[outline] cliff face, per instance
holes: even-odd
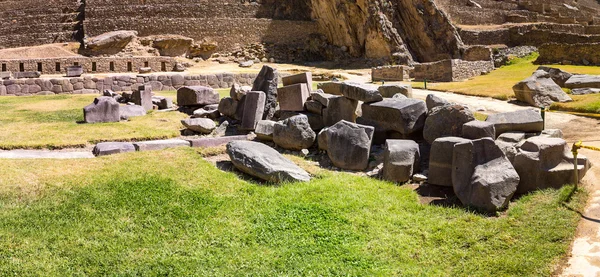
[[[352,56],[364,56],[368,58],[389,58],[393,56],[399,63],[409,63],[413,61],[426,62],[459,57],[462,43],[456,30],[447,17],[431,0],[394,0],[390,1],[378,0],[312,0],[313,17],[318,23],[320,32],[326,35],[330,42],[338,46],[347,46]]]

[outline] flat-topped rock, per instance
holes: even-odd
[[[177,104],[180,106],[202,106],[214,104],[219,104],[219,100],[220,96],[215,90],[209,87],[199,86],[185,86],[177,89]]]
[[[383,171],[383,175],[384,179],[392,182],[403,183],[411,180],[413,174],[418,173],[420,161],[420,153],[419,146],[415,141],[409,140],[387,140],[385,149]]]
[[[183,125],[188,129],[198,133],[207,134],[209,134],[213,132],[216,128],[216,124],[212,119],[204,118],[189,118],[187,119],[181,120],[182,125]]]
[[[430,158],[428,183],[435,185],[448,187],[452,187],[452,166],[454,147],[456,144],[469,142],[470,140],[458,137],[443,137],[435,140],[432,144],[430,152]]]
[[[83,108],[84,118],[85,123],[97,123],[120,122],[120,105],[114,98],[110,97],[103,96],[101,97],[95,98],[93,103]]]
[[[128,120],[133,117],[145,116],[147,113],[145,108],[141,106],[137,105],[126,105],[124,106],[120,106],[119,112],[120,114],[120,119],[123,120]]]
[[[386,98],[391,98],[398,94],[404,95],[408,98],[412,98],[412,86],[410,85],[399,85],[393,84],[395,85],[383,85],[378,88],[378,90],[383,97]]]
[[[600,88],[600,75],[574,75],[568,79],[565,83],[565,87],[572,89],[583,88]]]
[[[221,137],[203,138],[186,140],[191,144],[191,147],[200,148],[205,148],[216,147],[228,144],[229,142],[241,140],[242,141],[248,140],[248,136],[244,135],[240,135],[236,136],[227,136]]]
[[[381,94],[376,87],[368,85],[352,83],[342,83],[342,92],[345,97],[359,101],[367,103],[371,103],[380,101],[384,100]]]
[[[429,113],[426,120],[423,132],[423,136],[426,141],[431,144],[437,139],[443,137],[460,137],[462,134],[463,125],[476,119],[475,118],[472,112],[466,106],[455,104],[451,104],[433,108]]]
[[[368,166],[371,146],[375,129],[370,126],[361,125],[346,121],[341,121],[326,130],[327,138],[325,139],[327,146],[327,153],[333,164],[337,167],[349,170],[365,170]]]
[[[185,140],[175,139],[169,140],[161,140],[149,141],[135,142],[134,145],[137,151],[146,151],[161,150],[170,148],[181,147],[190,147],[190,142]]]
[[[423,129],[427,114],[427,109],[424,101],[413,99],[394,99],[386,98],[379,102],[362,105],[362,119],[367,125],[374,126],[377,132],[395,131],[404,135],[408,135],[419,132]]]
[[[542,70],[538,70],[530,77],[520,82],[513,86],[513,90],[518,100],[535,107],[549,107],[552,103],[557,102],[563,103],[572,101],[572,99],[563,91],[561,87],[552,80],[549,73]]]
[[[513,112],[501,113],[489,115],[486,121],[494,124],[496,130],[496,134],[499,135],[508,132],[513,132],[515,131],[529,133],[536,133],[541,132],[544,128],[544,122],[539,111],[532,109],[527,109]]]
[[[104,156],[123,153],[132,152],[136,151],[135,147],[133,143],[123,142],[106,142],[102,143],[98,143],[94,148],[92,152],[95,156]]]

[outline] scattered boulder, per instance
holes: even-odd
[[[126,105],[124,106],[120,106],[119,111],[121,121],[122,120],[128,120],[132,117],[145,116],[147,113],[145,108],[141,106],[137,105]]]
[[[284,77],[282,77],[282,80],[283,86],[288,86],[296,84],[304,84],[306,87],[309,94],[312,90],[312,83],[313,85],[312,77],[312,73],[310,72],[305,72],[303,73],[297,74]]]
[[[95,99],[93,103],[83,108],[84,118],[85,123],[96,123],[119,122],[120,120],[120,107],[118,102],[114,98],[110,97],[102,96]]]
[[[250,141],[233,141],[227,144],[227,152],[234,166],[239,170],[250,175],[266,181],[275,183],[288,182],[307,182],[311,179],[309,174],[304,170],[286,158],[274,149],[264,144]]]
[[[548,188],[559,188],[565,185],[574,183],[574,158],[565,140],[559,138],[533,137],[528,139],[519,147],[518,152],[514,160],[514,165],[521,178],[517,192],[521,194]],[[580,181],[584,177],[591,165],[586,157],[582,155],[578,155],[578,168]]]
[[[234,84],[231,89],[230,92],[230,97],[235,100],[238,101],[240,101],[244,95],[245,96],[250,90],[251,92],[252,88],[248,86],[241,86],[237,84]]]
[[[277,89],[280,111],[304,111],[304,105],[310,96],[310,92],[305,84],[296,84],[283,87]]]
[[[383,85],[378,88],[378,90],[382,96],[382,97],[387,98],[391,98],[398,94],[404,95],[407,98],[412,98],[412,86],[410,85]]]
[[[117,54],[123,50],[133,39],[137,37],[137,32],[135,31],[119,30],[121,31],[116,31],[105,33],[95,37],[88,39],[86,43],[86,52],[90,55],[94,56],[99,55],[112,55]]]
[[[426,98],[426,104],[428,111],[431,111],[433,108],[438,107],[444,106],[449,104],[451,103],[446,100],[433,94],[429,94]]]
[[[193,43],[193,39],[188,37],[177,35],[167,34],[169,35],[163,35],[151,36],[144,39],[152,39],[152,46],[158,50],[161,56],[177,57],[184,56],[188,53],[189,49]]]
[[[565,103],[573,100],[550,78],[550,74],[547,72],[542,70],[538,70],[530,77],[520,82],[513,86],[513,90],[518,100],[529,104],[535,107],[549,107],[552,103],[557,102]]]
[[[316,139],[316,134],[312,129],[309,123],[307,115],[298,115],[288,118],[281,123],[277,123],[274,125],[273,136],[273,141],[280,147],[290,150],[301,150],[310,148],[314,143]]]
[[[571,78],[574,75],[570,73],[557,68],[554,68],[545,66],[541,66],[536,70],[541,70],[546,72],[549,73],[550,78],[558,85],[561,87],[564,87],[567,80]]]
[[[220,113],[218,109],[218,107],[213,107],[216,105],[208,105],[204,107],[194,111],[191,117],[194,118],[209,118],[214,120],[220,117]]]
[[[371,103],[381,101],[383,100],[383,98],[379,91],[375,87],[371,86],[353,83],[342,83],[342,92],[344,96],[350,99],[361,101],[367,103]]]
[[[152,88],[150,85],[141,85],[143,86],[139,86],[139,90],[133,91],[131,98],[132,102],[137,105],[141,106],[147,111],[153,110]]]
[[[172,98],[168,97],[157,96],[153,96],[152,99],[152,103],[157,106],[159,110],[164,110],[173,108],[173,102]]]
[[[344,169],[351,170],[365,170],[368,166],[371,146],[375,129],[370,126],[360,125],[350,122],[342,120],[334,125],[327,129],[327,153],[334,166]]]
[[[409,181],[414,174],[418,172],[420,163],[420,153],[419,146],[415,141],[409,140],[387,140],[384,157],[383,172],[383,179],[393,182],[402,183]]]
[[[318,133],[317,140],[319,150],[325,150],[325,152],[328,148],[327,138],[327,134],[328,128],[324,128]]]
[[[249,60],[247,61],[243,61],[239,62],[239,67],[245,68],[249,68],[253,66],[255,64],[253,60]]]
[[[219,94],[213,89],[209,87],[199,86],[185,86],[177,89],[177,104],[180,106],[202,106],[214,104],[219,104]]]
[[[265,93],[261,91],[251,91],[246,94],[243,98],[243,107],[243,116],[241,119],[241,124],[240,128],[243,130],[255,130],[256,126],[263,116],[265,107],[265,102],[267,101]]]
[[[600,75],[573,75],[572,77],[568,79],[564,86],[570,89],[585,88],[600,88]]]
[[[426,116],[427,112],[425,102],[414,99],[394,99],[386,98],[379,102],[368,104],[369,103],[362,104],[362,115],[361,122],[365,122],[366,125],[374,126],[377,132],[382,132],[395,131],[405,135],[409,135],[420,132],[423,128],[426,120]]]
[[[473,140],[488,137],[492,139],[496,138],[495,128],[493,123],[476,120],[469,122],[464,124],[462,130],[462,137]]]
[[[579,88],[577,89],[573,89],[571,92],[572,95],[581,95],[596,94],[600,93],[600,88]]]
[[[221,100],[218,107],[218,112],[230,118],[237,119],[238,119],[236,116],[236,112],[238,108],[238,104],[239,102],[230,97],[226,97],[222,99]]]
[[[123,153],[130,152],[135,152],[136,150],[133,144],[132,143],[122,142],[106,142],[102,143],[98,143],[94,148],[92,152],[96,156],[104,156]]]
[[[331,98],[335,98],[340,97],[332,94],[330,94],[324,93],[317,91],[318,92],[311,93],[311,99],[320,103],[325,107],[328,107],[329,105],[329,101]]]
[[[135,142],[134,145],[137,151],[153,151],[179,147],[190,147],[190,142],[185,140],[175,139],[168,140],[159,140],[149,141]]]
[[[273,141],[273,137],[275,126],[277,122],[269,120],[262,120],[258,122],[258,123],[255,130],[255,134],[256,134],[258,139],[266,141]]]
[[[260,91],[264,92],[266,97],[263,110],[264,112],[260,119],[266,119],[271,120],[273,117],[277,108],[277,91],[279,75],[277,69],[267,65],[264,65],[259,73],[256,78],[253,84],[252,91]]]
[[[180,122],[186,127],[186,128],[195,132],[204,134],[208,134],[212,133],[215,129],[216,128],[216,124],[213,120],[206,118],[188,118],[190,119],[185,119]]]
[[[486,120],[486,121],[494,124],[496,131],[496,135],[502,134],[506,132],[516,131],[530,133],[537,133],[541,132],[544,128],[544,122],[540,114],[537,110],[531,109],[512,112],[502,113],[490,115]]]
[[[328,103],[327,108],[323,109],[323,122],[325,126],[331,126],[337,123],[342,120],[352,122],[356,122],[357,117],[356,113],[358,105],[358,101],[341,96],[337,96],[328,98]]]
[[[456,144],[454,148],[452,178],[454,191],[459,199],[464,205],[473,207],[488,212],[494,212],[507,207],[519,184],[520,179],[519,175],[513,166],[500,149],[491,138],[484,138],[482,139]]]
[[[318,115],[322,115],[322,114],[324,107],[320,102],[312,100],[310,100],[305,102],[305,108],[308,112],[313,113]]]
[[[327,94],[336,95],[340,96],[343,95],[343,88],[344,84],[340,82],[323,82],[325,83],[321,83],[317,84],[317,88]]]
[[[435,140],[432,144],[430,152],[428,183],[435,185],[448,187],[452,187],[452,167],[454,146],[457,144],[469,142],[468,139],[457,137],[443,137]]]
[[[514,159],[517,153],[518,148],[521,142],[526,139],[526,133],[522,132],[508,132],[502,134],[497,138],[495,142],[498,146],[503,152],[509,161],[514,165]]]
[[[423,134],[424,139],[431,144],[437,139],[443,137],[458,137],[462,135],[463,124],[476,120],[473,114],[466,106],[455,104],[450,104],[444,106],[433,108],[426,119]]]

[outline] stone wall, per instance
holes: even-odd
[[[47,78],[4,80],[0,81],[0,96],[9,95],[14,95],[18,96],[31,95],[70,94],[97,94],[106,89],[110,89],[114,91],[130,91],[135,90],[141,85],[151,85],[154,91],[160,91],[175,90],[183,86],[195,86],[197,85],[208,86],[215,88],[229,88],[235,83],[242,85],[252,85],[257,74],[251,73],[234,74],[230,73],[217,73],[219,74],[197,75],[167,74],[123,75],[103,77],[84,76],[77,78]]]
[[[15,60],[0,60],[0,70],[4,72],[8,71],[12,72],[33,71],[38,71],[44,74],[62,74],[66,73],[66,67],[75,65],[79,65],[83,67],[85,73],[99,73],[122,72],[138,72],[139,67],[150,67],[154,72],[169,71],[173,71],[176,61],[173,57],[148,57],[106,58],[72,57],[68,58],[37,59]]]
[[[410,79],[410,75],[413,69],[407,66],[396,65],[394,66],[384,66],[372,68],[372,81],[405,81]]]
[[[564,43],[572,42],[573,43],[579,43],[600,42],[600,35],[596,34],[588,34],[594,31],[580,25],[540,24],[532,24],[528,25],[515,25],[497,29],[489,30],[483,30],[461,29],[459,32],[464,43],[468,45],[496,45],[503,44],[509,46],[540,46],[545,43],[551,42]]]
[[[450,60],[445,60],[437,62],[417,64],[414,68],[414,75],[415,81],[422,81],[424,80],[442,82],[448,82],[461,81],[488,73],[494,70],[494,65],[493,61],[467,61],[455,59]]]
[[[540,55],[536,61],[539,64],[563,64],[586,65],[593,65],[600,66],[600,43],[581,43],[577,44],[563,43],[565,44],[557,43],[551,43],[547,44],[543,44],[539,49]]]

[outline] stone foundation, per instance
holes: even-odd
[[[563,64],[586,65],[593,65],[600,66],[600,43],[581,43],[575,44],[549,43],[547,44],[543,44],[539,49],[540,55],[536,61],[539,64]]]
[[[121,75],[102,77],[85,76],[77,78],[46,78],[26,79],[6,80],[0,81],[0,96],[6,96],[46,95],[57,94],[98,94],[106,89],[117,91],[131,91],[135,90],[142,85],[151,85],[153,91],[164,91],[175,90],[183,86],[208,86],[214,88],[229,88],[235,83],[242,85],[252,85],[257,74],[251,73],[234,74],[230,73],[219,73],[217,74],[201,75],[163,74],[139,75]]]
[[[413,69],[413,68],[406,66],[382,66],[380,67],[372,68],[372,81],[404,81],[410,79],[410,75]]]
[[[134,57],[120,58],[116,57],[100,58],[76,57],[68,58],[31,59],[21,60],[0,60],[1,72],[9,72],[39,71],[43,74],[66,74],[66,70],[68,66],[79,65],[83,67],[84,73],[99,73],[122,72],[138,72],[139,67],[149,67],[155,72],[164,72],[173,71],[176,62],[174,58],[170,57]]]
[[[430,81],[447,82],[461,81],[488,73],[495,69],[493,61],[467,61],[454,59],[452,60],[446,60],[430,63],[426,63],[415,65],[414,74],[415,81],[421,81],[426,80]]]

